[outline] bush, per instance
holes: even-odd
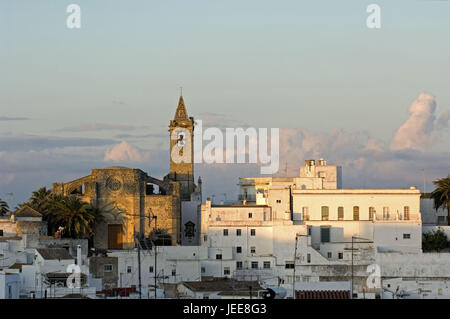
[[[431,251],[435,251],[439,252],[439,251],[448,247],[449,243],[446,235],[441,229],[437,229],[439,230],[429,232],[424,234],[423,233],[422,248],[424,252]]]

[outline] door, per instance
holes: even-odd
[[[122,229],[122,225],[120,224],[109,224],[108,227],[108,249],[122,249],[123,238]]]

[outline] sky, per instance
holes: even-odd
[[[428,191],[432,189],[432,180],[450,174],[450,89],[450,1],[413,0],[369,1],[353,0],[339,1],[193,0],[189,1],[49,0],[2,0],[0,6],[0,198],[7,198],[11,207],[26,200],[34,189],[56,182],[66,182],[89,174],[91,169],[117,165],[139,168],[156,177],[163,177],[168,171],[168,125],[174,114],[181,86],[189,115],[202,120],[208,125],[222,128],[231,127],[280,128],[281,174],[296,175],[306,159],[323,157],[331,164],[342,165],[344,188],[387,188],[417,186]],[[195,174],[203,177],[204,195],[227,200],[236,198],[238,177],[259,175],[259,169],[253,165],[213,165],[197,164]],[[81,7],[81,29],[68,29],[66,7],[73,2]],[[366,24],[368,4],[377,3],[381,9],[381,29],[369,29]]]

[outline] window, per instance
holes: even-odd
[[[344,207],[340,206],[339,208],[338,206],[338,220],[340,221],[344,220]]]
[[[410,239],[411,237],[411,235],[406,233],[403,234],[403,239]]]
[[[358,221],[359,219],[359,206],[354,206],[353,209],[353,219],[354,221]]]
[[[254,269],[258,269],[258,262],[256,261],[252,261],[251,264],[251,268]]]
[[[312,226],[308,225],[307,228],[308,236],[311,236],[312,232]]]
[[[241,236],[241,229],[236,229],[236,236]]]
[[[285,269],[294,269],[294,262],[292,261],[286,261],[285,264]]]
[[[307,263],[311,263],[311,256],[308,252],[307,257]]]
[[[276,200],[277,205],[278,204],[281,204],[281,200]]]
[[[3,231],[4,230],[0,229],[0,236],[3,236]]]
[[[207,235],[204,235],[204,241],[207,241]]]
[[[209,299],[209,295],[203,295],[203,299]]]
[[[338,254],[338,259],[343,259],[343,254],[344,253],[340,252]]]
[[[113,265],[111,264],[105,264],[104,267],[104,272],[112,272],[113,269]]]
[[[222,258],[222,254],[216,254],[216,258],[217,260],[221,260]]]
[[[321,227],[321,242],[330,242],[330,227]]]
[[[206,268],[205,267],[201,267],[201,272],[204,273],[206,272]]]
[[[223,236],[228,236],[228,229],[223,229]]]
[[[149,266],[149,272],[152,273],[153,273],[154,269],[154,267],[153,266]]]
[[[230,267],[224,267],[224,275],[230,275]]]
[[[172,269],[172,273],[171,271],[172,276],[176,276],[176,269]]]
[[[332,252],[328,252],[327,254],[327,258],[331,259],[332,257]]]
[[[252,217],[252,213],[248,213],[248,218],[251,219]]]
[[[383,219],[389,219],[389,207],[383,207]]]
[[[271,265],[270,261],[264,261],[263,264],[263,268],[266,269],[270,269],[270,263]]]
[[[251,229],[251,236],[255,236],[256,234],[256,230],[255,229]]]
[[[324,221],[328,220],[329,216],[329,207],[327,206],[322,206],[321,209],[321,216],[323,221],[324,219]]]
[[[410,207],[408,206],[404,206],[404,220],[409,220],[410,218]]]
[[[236,253],[242,253],[242,247],[238,246],[237,248],[236,246]]]
[[[256,247],[255,246],[251,246],[250,250],[252,254],[256,253]]]
[[[242,264],[243,266],[242,261],[237,261],[236,264],[236,268],[238,269],[242,269]]]
[[[133,267],[129,266],[127,268],[127,273],[131,273],[132,272],[132,268]]]
[[[375,212],[375,208],[373,207],[369,207],[369,220],[372,221],[374,220]]]
[[[308,219],[309,221],[309,208],[307,207],[302,207],[303,219],[307,221]]]

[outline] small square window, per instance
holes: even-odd
[[[236,253],[242,253],[242,247],[241,246],[237,246],[236,249]]]
[[[132,272],[132,268],[133,267],[129,266],[127,268],[127,273],[131,273]]]
[[[294,262],[292,261],[286,261],[285,264],[285,269],[294,269]]]
[[[281,200],[276,200],[277,205],[278,204],[281,204]]]
[[[327,258],[330,258],[328,259],[332,258],[332,252],[328,252],[327,254]]]
[[[270,261],[264,261],[263,266],[264,269],[270,269],[270,263],[271,265]]]
[[[255,236],[256,234],[256,230],[255,229],[251,229],[251,236]]]
[[[230,275],[230,268],[229,267],[225,267],[224,270],[224,275]]]
[[[343,254],[344,253],[340,252],[338,254],[338,259],[343,259]]]
[[[236,236],[241,236],[241,229],[236,229]]]
[[[205,267],[201,267],[201,272],[204,273],[206,272],[206,268]]]
[[[176,276],[176,269],[172,269],[172,276]]]
[[[221,260],[222,258],[222,254],[216,254],[216,259]]]
[[[253,245],[250,249],[251,253],[254,253],[252,254],[256,253],[256,247],[254,246]]]
[[[252,213],[248,213],[248,218],[251,219],[252,217]]]
[[[251,263],[251,268],[254,269],[258,269],[258,262],[254,261],[252,262]]]
[[[152,273],[153,273],[154,269],[154,267],[153,266],[149,266],[149,272]]]
[[[113,269],[113,265],[111,264],[105,264],[104,267],[104,272],[112,272]]]
[[[238,269],[242,269],[242,265],[243,265],[242,261],[237,261],[236,264],[236,268]]]
[[[228,236],[228,229],[223,229],[223,236]]]
[[[411,237],[411,235],[409,234],[405,234],[407,233],[403,234],[403,239],[410,239]]]

